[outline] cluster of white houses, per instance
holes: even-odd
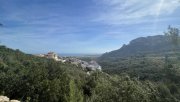
[[[50,59],[55,59],[53,60],[58,61],[64,62],[66,61],[62,59],[64,58],[61,58],[58,56],[59,55],[53,52],[49,52],[46,54],[40,54],[36,56],[43,57]]]
[[[73,64],[77,66],[81,66],[84,70],[90,71],[94,71],[97,70],[101,71],[101,66],[95,61],[91,61],[89,62],[83,61],[74,57],[63,57],[57,56],[59,55],[53,52],[50,52],[46,54],[40,54],[36,56],[43,57],[50,59],[54,59],[55,61],[59,61],[63,63],[67,62]]]

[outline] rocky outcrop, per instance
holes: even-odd
[[[5,96],[0,96],[0,102],[9,102],[9,98]]]
[[[0,96],[0,102],[21,102],[17,100],[12,99],[14,100],[10,100],[7,96]]]

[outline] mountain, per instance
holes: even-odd
[[[126,57],[137,56],[149,54],[162,54],[173,51],[174,47],[172,43],[170,42],[166,36],[162,35],[155,35],[157,36],[153,36],[143,37],[137,38],[133,40],[127,45],[124,44],[120,49],[103,54],[99,59],[103,59],[116,58],[122,58]]]

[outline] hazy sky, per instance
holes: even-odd
[[[0,28],[0,39],[1,43],[11,48],[18,49],[28,53],[44,53],[50,51],[54,51],[60,53],[102,53],[120,48],[124,43],[127,44],[131,40],[138,37],[143,36],[147,36],[161,34],[165,31],[169,24],[175,27],[180,27],[180,0],[0,0],[0,21],[4,26]]]

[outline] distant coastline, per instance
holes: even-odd
[[[58,53],[59,56],[66,57],[98,57],[102,55],[103,54],[83,54],[73,53],[75,54],[71,53],[62,53],[60,54]]]

